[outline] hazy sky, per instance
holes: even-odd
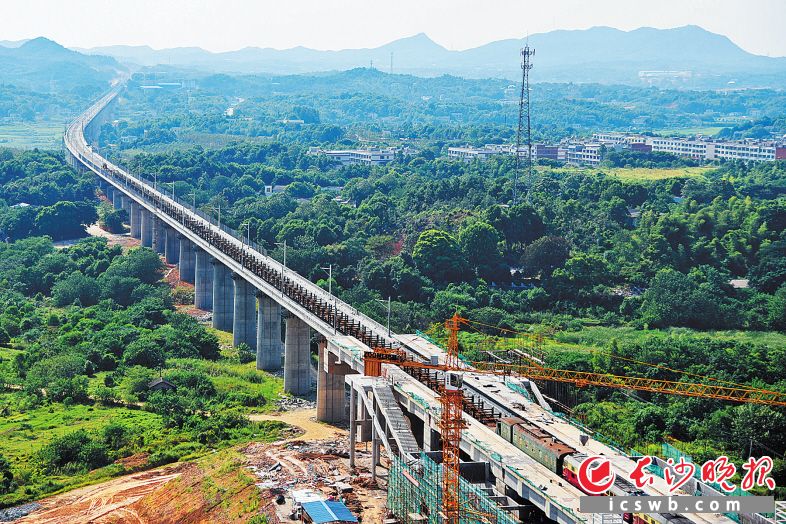
[[[186,46],[198,46],[214,51],[232,50],[248,46],[286,48],[300,45],[318,49],[374,47],[398,38],[424,32],[441,45],[451,49],[465,49],[496,40],[558,29],[577,29],[603,25],[628,30],[643,26],[663,28],[694,24],[727,36],[747,51],[774,56],[786,56],[786,0],[405,0],[4,0],[0,0],[0,39],[15,40],[44,35],[70,47],[88,47],[118,44],[149,45],[155,48]]]

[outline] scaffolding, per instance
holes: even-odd
[[[393,459],[390,472],[388,490],[388,509],[404,524],[442,524],[442,467],[422,452],[418,461],[408,464],[398,457]],[[471,483],[460,477],[460,498],[461,503],[460,524],[520,524],[521,521],[496,504],[483,487]]]

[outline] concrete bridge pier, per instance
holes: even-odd
[[[355,468],[355,454],[357,426],[357,394],[354,382],[350,388],[350,403],[349,407],[350,411],[349,416],[349,464],[350,468]]]
[[[129,202],[129,215],[130,233],[131,237],[137,239],[141,238],[141,206],[131,199]]]
[[[284,373],[284,391],[294,395],[304,395],[309,393],[311,387],[310,340],[310,328],[304,321],[294,316],[290,313],[286,319]]]
[[[103,189],[103,191],[107,199],[110,203],[113,203],[113,187],[109,184],[107,183]]]
[[[231,331],[233,326],[234,294],[232,273],[227,267],[217,260],[212,261],[214,271],[213,278],[213,292],[212,296],[213,308],[212,326],[216,329],[224,331]]]
[[[131,199],[125,195],[121,195],[121,206],[123,210],[125,210],[129,217],[130,217],[130,205]]]
[[[257,292],[259,303],[257,315],[257,353],[256,366],[258,370],[277,370],[281,368],[282,358],[281,319],[281,307],[277,302],[261,292]]]
[[[238,274],[233,273],[232,278],[234,281],[234,310],[232,330],[233,332],[233,346],[237,346],[244,343],[253,349],[256,345],[257,331],[256,289]]]
[[[164,255],[166,242],[165,237],[165,229],[164,222],[158,218],[153,215],[153,250],[160,255]]]
[[[177,264],[179,261],[179,245],[180,235],[175,229],[168,227],[164,227],[165,235],[165,250],[164,248],[166,262],[169,264]]]
[[[356,408],[358,416],[356,425],[358,430],[358,440],[361,442],[370,442],[372,439],[372,414],[369,413],[362,398],[358,395]],[[360,395],[366,395],[365,391],[360,391]]]
[[[194,272],[195,296],[195,307],[208,311],[213,309],[213,282],[214,270],[211,261],[211,256],[205,251],[195,246],[195,268]]]
[[[195,283],[195,247],[193,243],[185,237],[181,237],[179,244],[179,270],[180,280],[186,282],[193,284]]]
[[[152,248],[153,244],[154,221],[155,219],[152,213],[140,207],[140,234],[142,246],[145,247]]]
[[[113,207],[117,210],[123,209],[122,208],[122,194],[119,190],[115,189],[114,191],[113,189],[112,201]]]
[[[320,343],[318,347],[319,363],[317,377],[317,419],[324,422],[343,423],[347,421],[347,407],[345,387],[345,376],[353,371],[348,365],[335,362],[336,357],[331,355],[327,347],[327,341]]]

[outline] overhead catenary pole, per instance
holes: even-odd
[[[332,264],[328,264],[330,265],[327,267],[321,267],[322,270],[327,272],[328,276],[328,291],[331,296],[332,294]]]
[[[376,299],[380,302],[384,304],[387,304],[387,328],[388,336],[391,336],[390,319],[391,321],[391,298],[390,296],[386,299],[388,300],[384,300]]]
[[[275,243],[278,247],[283,247],[283,257],[281,265],[281,292],[283,297],[284,291],[284,277],[286,269],[286,262],[287,242],[285,239],[282,243]]]

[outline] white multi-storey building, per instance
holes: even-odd
[[[609,132],[605,133],[593,133],[593,141],[608,145],[621,146],[636,144],[643,144],[647,143],[647,136],[617,132]]]
[[[309,149],[308,154],[315,155],[325,155],[339,162],[343,165],[357,164],[374,165],[381,165],[389,163],[393,161],[395,156],[395,148],[375,149],[330,150],[325,150],[315,147]]]
[[[467,162],[477,159],[483,161],[487,160],[490,156],[501,154],[512,155],[516,153],[516,144],[486,144],[483,148],[463,147],[452,147],[448,148],[448,157],[463,160]],[[532,156],[534,161],[541,159],[548,159],[557,160],[558,158],[560,147],[555,145],[532,144]],[[518,156],[521,158],[527,158],[529,154],[528,146],[523,145],[518,148]]]
[[[697,160],[710,161],[718,159],[753,161],[770,161],[786,159],[786,145],[780,144],[773,141],[746,140],[742,141],[719,141],[700,138],[694,139],[653,137],[651,140],[652,150],[672,153],[677,155],[690,157]]]
[[[588,143],[586,144],[571,144],[567,146],[566,151],[565,161],[570,164],[579,165],[596,165],[600,163],[601,159],[601,152],[602,144],[598,143]]]
[[[704,140],[697,140],[681,138],[654,137],[650,139],[650,144],[653,152],[665,152],[681,156],[689,157],[696,160],[715,160],[715,143]]]
[[[465,162],[471,162],[476,159],[482,161],[487,160],[490,156],[503,153],[503,151],[496,149],[465,147],[448,147],[448,157],[451,158],[461,160]]]

